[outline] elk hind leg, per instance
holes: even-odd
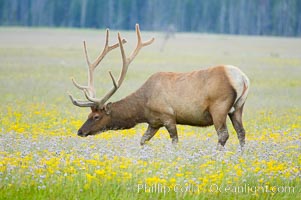
[[[233,126],[237,134],[240,144],[241,147],[243,147],[245,143],[245,130],[243,126],[242,120],[242,116],[243,106],[242,107],[236,110],[235,111],[235,112],[229,114],[229,116],[231,120]]]

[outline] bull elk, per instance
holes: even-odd
[[[92,111],[89,115],[87,120],[78,131],[78,135],[84,137],[109,130],[129,129],[140,123],[148,123],[148,127],[141,139],[141,145],[150,140],[161,127],[165,127],[168,131],[173,144],[178,142],[178,136],[176,124],[204,127],[214,125],[218,136],[218,147],[223,147],[229,136],[226,123],[227,114],[229,115],[239,140],[241,146],[245,145],[245,132],[242,121],[242,115],[243,109],[249,90],[249,79],[241,70],[236,67],[228,65],[216,66],[187,73],[159,72],[154,74],[137,90],[119,101],[106,103],[115,92],[119,89],[125,78],[129,65],[134,59],[142,48],[151,44],[155,40],[153,38],[145,42],[142,41],[138,23],[136,27],[137,41],[137,45],[129,57],[126,57],[123,45],[126,41],[121,39],[120,33],[118,33],[118,43],[109,47],[109,30],[106,31],[106,39],[105,46],[102,52],[93,63],[90,63],[88,56],[85,41],[84,44],[84,50],[86,59],[88,66],[88,86],[79,85],[72,77],[73,84],[78,88],[83,91],[87,99],[86,101],[74,99],[70,93],[69,96],[73,104],[80,107],[90,107]],[[112,89],[105,94],[102,98],[96,98],[93,78],[93,72],[108,52],[118,47],[120,48],[122,60],[122,69],[118,80],[109,72],[113,85]]]

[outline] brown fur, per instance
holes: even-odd
[[[108,103],[103,109],[93,109],[86,123],[79,130],[78,135],[83,136],[92,135],[103,131],[115,129],[128,129],[133,127],[139,123],[149,123],[148,129],[141,139],[141,145],[152,138],[159,128],[164,126],[168,131],[174,143],[178,142],[178,137],[176,124],[190,125],[199,127],[214,125],[219,137],[218,143],[222,146],[224,146],[229,136],[227,131],[226,122],[226,118],[237,96],[236,90],[232,85],[226,73],[226,66],[219,66],[186,73],[160,72],[153,75],[136,91],[118,102]],[[230,115],[236,129],[241,132],[242,128],[241,117],[242,108]],[[243,137],[244,144],[244,134],[240,134],[239,137]],[[235,119],[238,118],[238,123]]]

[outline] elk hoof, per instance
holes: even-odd
[[[217,150],[220,151],[225,151],[225,147],[223,145],[219,144],[217,146]]]
[[[175,145],[178,143],[178,138],[173,138],[172,140],[172,144]]]
[[[146,140],[145,139],[141,139],[140,144],[142,146],[146,144]]]
[[[238,149],[238,153],[239,153],[243,154],[245,149],[245,148],[246,147],[239,145]]]

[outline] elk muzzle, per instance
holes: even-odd
[[[92,129],[94,125],[94,122],[93,118],[89,118],[79,129],[77,133],[78,136],[83,137],[87,137],[87,136],[92,134]]]
[[[88,136],[84,134],[82,130],[83,129],[79,129],[77,135],[81,137],[86,137]]]

